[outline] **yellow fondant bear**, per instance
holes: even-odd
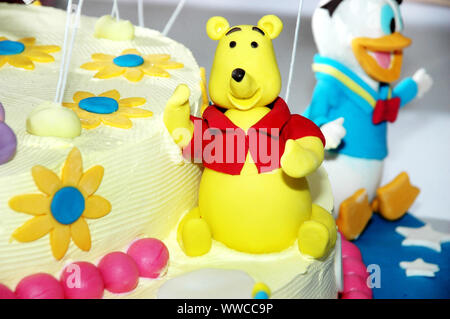
[[[204,146],[206,128],[215,130],[216,151],[211,153],[217,157],[222,149],[226,155],[242,146],[244,156],[240,162],[234,157],[232,163],[214,162],[202,159],[205,168],[199,189],[199,205],[183,218],[178,228],[178,242],[188,256],[200,256],[208,252],[214,239],[238,251],[255,254],[278,252],[290,247],[298,238],[298,246],[301,252],[316,258],[322,258],[334,246],[337,236],[335,223],[331,214],[324,209],[312,203],[310,192],[305,176],[315,171],[322,163],[324,156],[323,135],[313,123],[298,115],[291,115],[284,101],[278,97],[281,87],[281,79],[272,43],[282,30],[282,21],[274,15],[263,16],[256,26],[241,25],[230,28],[226,19],[222,17],[211,17],[206,26],[208,36],[218,42],[209,82],[209,94],[214,105],[207,108],[203,114],[203,119],[196,119],[190,116],[189,96],[190,92],[187,86],[179,85],[168,102],[164,114],[164,123],[174,139],[184,150],[196,149],[192,142],[200,135],[200,142],[204,142],[198,149],[204,153],[209,149]],[[264,134],[275,144],[271,154],[277,153],[272,159],[271,165],[267,169],[256,151],[261,149]],[[230,147],[230,128],[234,129],[232,137],[243,142]],[[268,128],[275,131],[266,132]]]

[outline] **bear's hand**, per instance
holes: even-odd
[[[420,68],[413,76],[413,80],[417,83],[418,91],[417,96],[420,98],[430,89],[433,84],[433,81],[431,77],[426,71],[424,68]]]
[[[190,90],[186,85],[182,84],[175,89],[173,94],[167,103],[164,112],[163,120],[165,125],[175,142],[181,147],[188,145],[192,137],[194,129],[194,125],[190,119],[190,107],[189,102]]]
[[[321,130],[324,136],[326,141],[326,145],[325,148],[326,150],[335,149],[339,146],[342,140],[345,136],[346,134],[346,130],[343,125],[344,121],[344,117],[342,117],[335,120],[325,124],[321,126]]]
[[[295,178],[299,178],[304,177],[316,170],[322,162],[314,150],[303,147],[299,141],[290,139],[286,143],[284,153],[280,161],[281,167],[285,173],[291,177]],[[323,153],[322,158],[323,160]]]

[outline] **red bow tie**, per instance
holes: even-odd
[[[375,107],[373,114],[372,120],[373,124],[377,124],[381,123],[385,121],[394,122],[397,118],[398,113],[400,106],[401,101],[399,97],[386,100],[378,100]]]

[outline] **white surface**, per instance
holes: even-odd
[[[413,45],[405,51],[404,64],[402,76],[412,76],[420,67],[425,67],[434,80],[434,85],[424,97],[409,104],[400,113],[397,122],[389,127],[389,157],[385,162],[383,184],[387,183],[403,171],[407,171],[413,184],[421,188],[421,193],[410,211],[414,215],[427,218],[434,218],[450,220],[450,210],[447,198],[450,194],[450,148],[448,142],[450,138],[450,92],[449,87],[450,53],[450,8],[412,3],[407,0],[401,6],[405,27],[405,34],[413,39]],[[192,50],[197,61],[209,71],[212,61],[216,44],[206,36],[205,25],[208,18],[214,15],[221,15],[227,17],[231,24],[255,24],[262,15],[273,13],[279,15],[285,25],[282,34],[274,42],[276,52],[284,84],[286,85],[293,39],[298,0],[275,1],[271,0],[188,0],[178,19],[171,30],[170,37],[184,44]],[[310,17],[319,0],[306,0],[304,4],[297,56],[290,99],[290,107],[293,112],[301,113],[308,106],[315,81],[311,68],[313,56],[317,51],[312,38]],[[179,0],[143,0],[147,27],[162,30]],[[110,11],[112,0],[89,0],[85,6],[85,14],[100,16]],[[120,0],[119,4],[122,15],[138,24],[136,0]],[[281,92],[285,93],[285,86]]]

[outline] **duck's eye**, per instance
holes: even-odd
[[[257,48],[258,47],[258,43],[254,41],[252,42],[251,43],[251,47],[253,48]]]
[[[398,31],[400,31],[401,27],[401,21],[397,21],[393,8],[388,4],[387,4],[382,7],[381,14],[381,26],[383,33],[389,35]],[[401,19],[400,16],[399,19]]]
[[[236,42],[235,41],[231,41],[229,44],[230,48],[234,48],[236,46]]]

